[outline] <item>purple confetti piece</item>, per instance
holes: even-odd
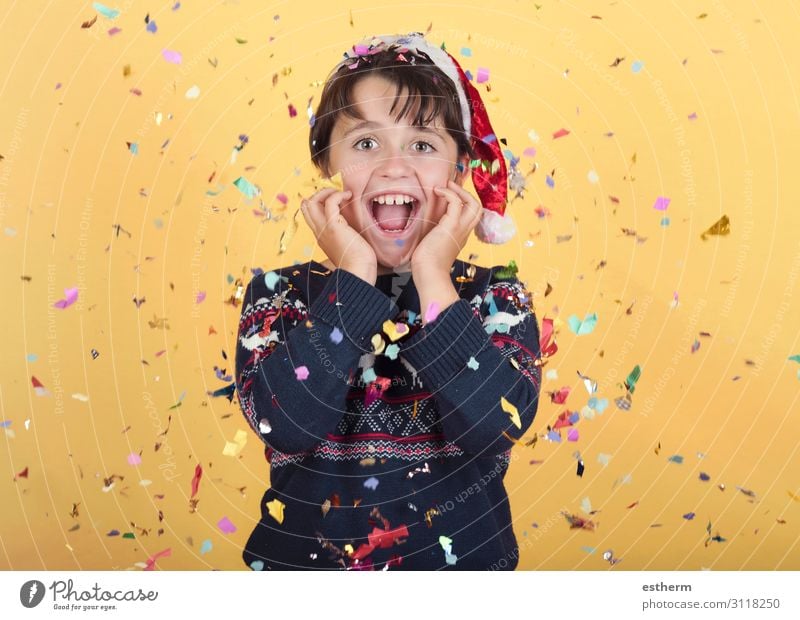
[[[578,429],[574,428],[570,428],[568,431],[567,437],[568,441],[578,441],[579,437],[579,434]]]
[[[226,515],[217,524],[220,530],[224,533],[233,533],[237,531],[237,529],[233,523],[229,519]]]
[[[702,471],[699,475],[699,479],[702,481],[706,481],[710,480],[710,476],[707,474],[703,472]]]
[[[163,49],[162,54],[163,58],[168,62],[175,64],[181,64],[182,60],[182,55],[180,52],[172,50]]]
[[[297,380],[301,381],[307,379],[309,375],[309,372],[306,366],[301,366],[296,368],[295,367],[295,372]]]
[[[489,80],[489,68],[478,68],[477,73],[477,83],[483,83]]]
[[[671,201],[671,198],[658,196],[653,206],[654,209],[663,211],[666,210]]]

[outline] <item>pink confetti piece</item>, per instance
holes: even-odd
[[[579,437],[579,433],[578,429],[574,428],[570,428],[567,434],[567,437],[568,441],[578,441]]]
[[[477,73],[476,80],[478,84],[483,83],[489,80],[489,68],[478,68]]]
[[[671,198],[658,196],[653,206],[654,209],[663,211],[666,210],[671,201]]]
[[[155,563],[159,558],[171,556],[171,548],[167,548],[155,554],[148,559],[144,570],[148,571],[152,571],[155,567]]]
[[[65,299],[58,300],[52,306],[60,309],[64,309],[74,304],[78,297],[78,288],[70,288],[64,290],[65,295]]]
[[[428,305],[428,307],[425,312],[425,322],[429,323],[435,320],[439,313],[439,306],[438,302],[434,301]]]
[[[278,201],[285,205],[288,203],[288,197],[283,193],[279,193],[276,197]]]
[[[182,55],[179,51],[163,49],[162,54],[163,58],[168,62],[175,64],[181,64],[182,60]]]
[[[528,147],[523,151],[523,155],[529,157],[535,157],[537,150],[533,147]]]
[[[113,36],[121,32],[121,29],[117,27],[113,27],[107,31],[109,36]]]
[[[295,367],[295,372],[297,380],[301,381],[307,379],[309,375],[309,372],[306,366],[301,366],[296,368]]]
[[[206,296],[206,292],[204,291],[199,291],[196,296],[196,300],[195,303],[198,304],[202,303],[205,300]]]
[[[140,455],[136,453],[132,453],[128,455],[127,460],[128,464],[132,466],[137,466],[141,464],[142,460]]]
[[[233,523],[229,519],[226,515],[217,524],[220,529],[223,533],[233,533],[237,531],[237,529]]]
[[[368,46],[364,45],[355,45],[354,48],[355,55],[359,56],[363,56],[368,54],[369,50]]]
[[[295,107],[291,104],[288,104],[288,109],[290,118],[293,118],[297,116],[297,111]]]

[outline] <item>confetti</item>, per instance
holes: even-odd
[[[200,550],[200,554],[203,555],[210,552],[213,548],[211,539],[206,539],[201,543]]]
[[[374,491],[377,487],[379,483],[378,479],[374,477],[371,477],[364,481],[363,486],[369,489]]]
[[[705,241],[708,235],[727,236],[730,232],[730,221],[727,215],[723,215],[721,218],[701,234],[701,239]]]
[[[274,499],[266,503],[267,508],[270,515],[280,524],[282,524],[284,519],[284,513],[285,505],[279,499]]]
[[[653,206],[654,209],[663,211],[666,210],[671,201],[670,198],[658,196]]]
[[[489,68],[478,68],[477,73],[476,80],[478,84],[486,82],[489,80]]]
[[[253,184],[244,177],[238,177],[233,183],[240,191],[244,195],[249,199],[251,199],[259,195],[260,191],[258,187]]]
[[[467,363],[468,367],[473,370],[478,370],[479,366],[479,364],[472,355]]]
[[[223,533],[233,533],[237,531],[236,526],[231,522],[227,516],[225,516],[218,521],[217,525]]]
[[[203,471],[201,465],[197,463],[191,484],[191,494],[190,498],[194,498],[198,492],[199,486]]]
[[[500,400],[501,408],[508,414],[512,423],[519,429],[521,429],[521,422],[517,408],[511,403],[503,397],[501,395]]]
[[[302,381],[306,380],[309,375],[309,369],[305,366],[301,366],[296,368],[295,367],[295,372],[297,380]]]
[[[425,322],[429,323],[435,320],[439,313],[439,306],[438,302],[434,301],[429,303],[427,308],[425,312]]]
[[[116,9],[109,8],[102,4],[97,2],[93,2],[92,7],[99,13],[105,17],[109,19],[114,19],[119,15],[120,11]]]
[[[61,299],[57,301],[53,304],[53,307],[61,309],[64,309],[74,304],[78,297],[78,288],[70,288],[64,290],[65,295],[65,299]]]
[[[577,335],[586,335],[592,333],[595,328],[598,318],[596,313],[592,313],[585,316],[582,322],[575,314],[569,316],[568,323],[571,331]]]
[[[198,98],[200,94],[200,89],[198,85],[194,85],[188,89],[185,94],[185,98],[189,100],[194,100]]]
[[[41,397],[50,396],[49,392],[39,380],[34,376],[32,376],[32,384],[35,392],[37,396]]]
[[[182,60],[182,54],[179,52],[174,50],[162,49],[162,57],[168,62],[175,64],[181,64]]]
[[[143,570],[150,571],[154,570],[156,561],[162,557],[166,557],[171,556],[171,548],[167,548],[159,552],[148,558],[147,562]]]
[[[128,464],[133,466],[137,466],[141,464],[142,460],[140,455],[136,453],[132,453],[128,455],[127,460]]]

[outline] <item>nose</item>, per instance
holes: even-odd
[[[386,178],[404,178],[412,175],[414,170],[410,156],[405,151],[404,145],[389,145],[383,151],[376,168],[376,173],[380,176]]]

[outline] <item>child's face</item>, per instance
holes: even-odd
[[[341,212],[346,221],[367,240],[376,253],[379,274],[388,273],[400,266],[408,267],[416,246],[439,221],[446,211],[447,201],[433,192],[435,187],[446,187],[449,179],[462,185],[465,174],[457,169],[457,145],[438,119],[425,128],[411,126],[415,106],[411,108],[410,115],[395,124],[395,117],[405,102],[405,92],[390,115],[390,109],[395,98],[396,86],[383,77],[369,76],[359,81],[354,88],[352,101],[365,122],[340,114],[333,127],[330,142],[329,166],[331,175],[341,172],[344,189],[352,191],[352,200],[342,206]],[[410,208],[404,204],[388,204],[406,201],[413,197]],[[467,158],[462,158],[463,170],[467,170]],[[380,196],[385,204],[372,204]]]

